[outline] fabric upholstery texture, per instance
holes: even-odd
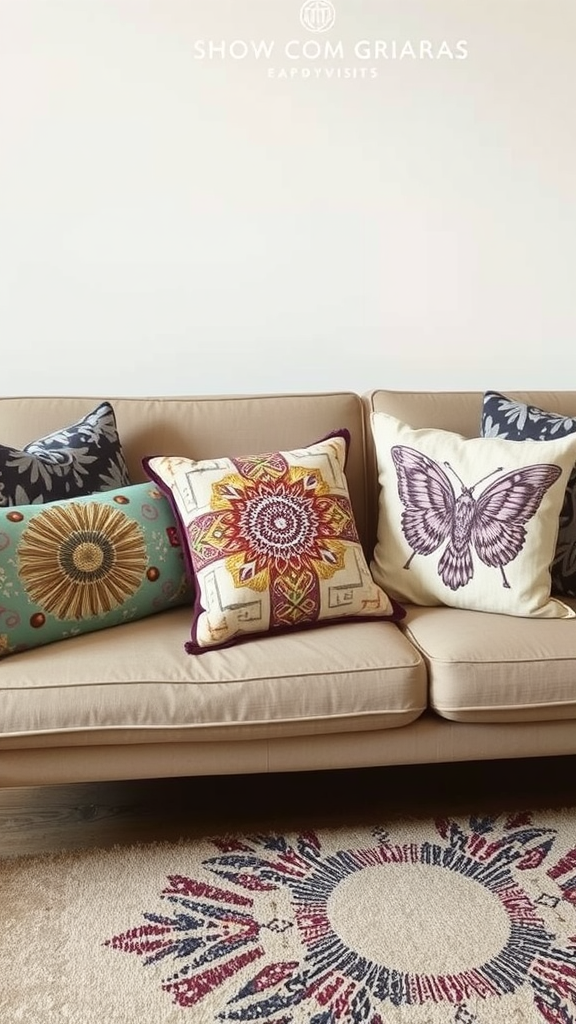
[[[481,433],[483,437],[502,437],[514,441],[536,440],[543,441],[576,433],[576,417],[546,411],[536,406],[510,398],[496,391],[487,391],[484,395],[482,408]],[[553,593],[565,596],[576,596],[576,465],[568,480],[561,512],[557,542],[551,570]]]
[[[147,483],[58,502],[0,508],[0,658],[35,647],[143,617],[191,599],[183,564],[182,551],[169,501],[153,484]]]
[[[575,719],[561,716],[571,714],[570,676],[575,661],[570,639],[576,619],[527,619],[441,607],[409,607],[407,618],[398,624],[379,621],[333,624],[329,628],[270,635],[192,658],[183,651],[192,615],[191,606],[167,610],[149,618],[25,651],[0,662],[0,786],[28,786],[88,781],[211,774],[314,770],[364,766],[575,754]],[[378,487],[372,432],[362,409],[386,412],[416,427],[444,429],[477,438],[483,403],[483,392],[374,392],[362,399],[352,393],[232,396],[111,398],[131,480],[144,482],[143,456],[183,454],[198,461],[262,450],[263,441],[273,451],[293,450],[344,426],[351,434],[346,475],[356,523],[368,558],[374,550]],[[83,417],[100,399],[83,396],[0,397],[0,437],[18,448]],[[576,392],[510,392],[511,399],[576,418]],[[429,672],[436,708],[425,711]],[[494,589],[500,586],[500,570],[491,569]],[[551,702],[546,701],[548,678]]]
[[[145,618],[109,632],[113,643],[102,642],[103,636],[93,633],[59,644],[28,651],[6,661],[0,676],[0,749],[10,744],[29,745],[148,743],[221,740],[227,741],[385,729],[403,726],[417,718],[426,706],[426,678],[422,658],[394,624],[383,621],[339,623],[330,628],[255,639],[249,644],[208,652],[200,659],[185,655],[182,639],[189,632],[190,609],[182,607],[157,615],[152,626]]]
[[[224,744],[220,738],[196,743],[197,734],[183,738],[172,732],[168,735],[139,733],[142,742],[122,730],[109,734],[105,742],[75,742],[77,734],[71,733],[57,741],[44,734],[0,740],[0,779],[3,787],[66,784],[70,782],[106,781],[214,775],[328,770],[383,765],[420,764],[490,759],[570,755],[574,753],[574,720],[522,722],[501,724],[453,722],[432,713],[424,713],[405,728],[371,729],[367,731],[329,732],[321,728],[311,735],[265,737]]]
[[[408,606],[402,629],[422,654],[428,670],[431,707],[441,716],[460,722],[543,722],[576,718],[576,620],[535,620],[460,609]]]
[[[22,449],[0,444],[0,507],[49,502],[126,486],[131,483],[117,428],[113,406],[108,402],[104,402],[70,426],[58,430],[27,444]]]
[[[179,522],[195,594],[195,607],[188,653],[197,654],[264,634],[328,624],[348,618],[382,618],[396,620],[404,613],[372,579],[361,547],[344,471],[349,437],[344,430],[305,448],[240,457],[196,461],[181,457],[151,457],[144,460],[146,471],[171,499]]]
[[[466,438],[445,430],[415,429],[386,413],[372,413],[371,420],[377,456],[380,487],[378,537],[371,566],[374,580],[398,601],[424,605],[442,605],[530,617],[567,618],[575,615],[571,606],[551,597],[550,565],[556,544],[559,517],[567,481],[576,460],[576,435],[541,442],[527,441],[521,445],[499,438]]]

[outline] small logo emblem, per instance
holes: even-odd
[[[303,4],[300,11],[300,23],[307,29],[312,32],[326,32],[334,26],[336,18],[336,12],[333,4],[328,0],[307,0]]]

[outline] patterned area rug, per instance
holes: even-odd
[[[576,1019],[576,809],[469,818],[394,820],[370,829],[234,836],[3,861],[0,865],[0,1020],[10,1024],[96,1024],[219,1024],[223,1022],[288,1024],[572,1024]]]

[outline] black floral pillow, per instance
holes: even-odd
[[[104,402],[76,423],[26,445],[22,450],[0,444],[0,507],[42,503],[95,493],[126,486],[131,483],[119,438],[113,408],[108,402]]]
[[[496,391],[489,391],[484,394],[481,424],[481,437],[497,436],[516,441],[529,440],[551,440],[576,432],[576,418],[545,411],[537,407],[514,401]],[[556,550],[551,570],[553,593],[569,597],[576,597],[576,466],[569,478],[560,517]]]

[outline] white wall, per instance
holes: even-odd
[[[0,0],[0,393],[164,394],[392,388],[575,387],[576,354],[576,5],[573,0],[335,0],[336,24],[328,33],[312,33],[299,23],[300,0]],[[363,59],[353,54],[357,40],[388,42],[466,43],[467,59]],[[209,40],[274,42],[272,59],[194,59],[196,42]],[[290,40],[342,43],[344,57],[295,61],[282,52]],[[327,78],[328,68],[375,68],[375,78]],[[298,69],[293,80],[277,77],[282,67]]]

